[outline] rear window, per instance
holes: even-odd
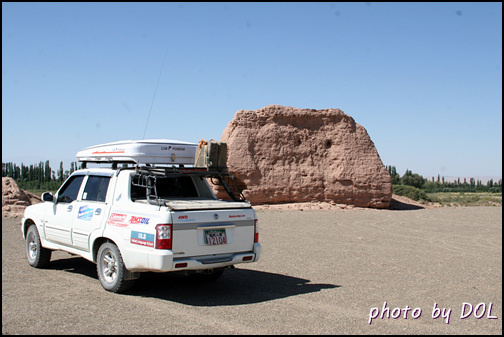
[[[162,199],[185,198],[194,198],[199,197],[198,192],[191,177],[187,176],[180,177],[157,177],[155,185],[157,194],[158,197]],[[146,188],[132,184],[131,189],[131,196],[132,200],[142,199],[146,199]],[[152,196],[155,193],[153,189],[151,192]]]

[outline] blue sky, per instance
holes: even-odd
[[[238,110],[255,110],[271,104],[316,109],[339,108],[366,128],[384,164],[395,166],[401,175],[408,169],[425,176],[468,177],[502,177],[502,3],[291,3],[2,3],[2,162],[33,164],[49,159],[53,170],[63,161],[67,170],[77,151],[92,145],[129,139],[154,138],[164,138],[197,142],[201,139],[220,139],[224,128]]]

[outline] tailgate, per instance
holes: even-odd
[[[254,210],[250,208],[244,209],[234,209],[177,211],[173,213],[173,231],[172,250],[175,257],[185,257],[204,256],[218,254],[223,254],[252,251],[254,246],[254,234],[255,214]]]

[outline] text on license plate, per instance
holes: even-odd
[[[216,245],[227,244],[226,232],[225,229],[214,229],[210,230],[206,230],[204,231],[205,239],[205,243],[208,245]]]

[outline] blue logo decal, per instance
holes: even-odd
[[[79,208],[78,217],[78,219],[86,221],[91,221],[93,214],[94,209],[90,208],[86,205]]]
[[[144,233],[143,232],[131,231],[131,243],[149,247],[154,247],[154,234]]]

